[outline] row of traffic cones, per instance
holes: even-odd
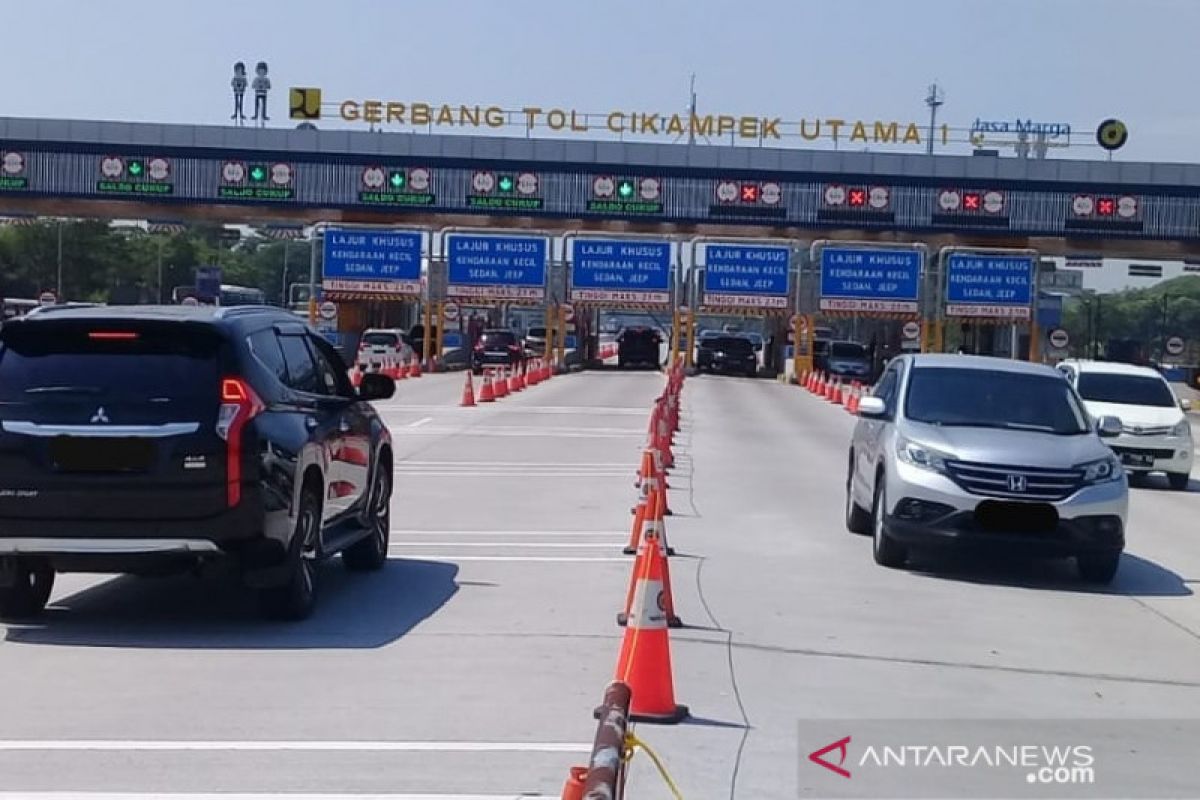
[[[860,380],[845,381],[841,377],[835,378],[819,371],[811,371],[802,376],[801,384],[812,394],[844,407],[848,413],[857,414],[862,396],[867,392],[867,388]]]
[[[349,371],[349,378],[353,386],[357,389],[361,384],[363,375],[369,373],[376,373],[384,375],[395,380],[420,377],[423,373],[420,361],[414,357],[409,362],[404,362],[398,357],[385,356],[381,363],[368,365],[365,371],[357,363]]]
[[[623,553],[636,555],[622,611],[617,614],[617,622],[625,628],[615,678],[631,687],[630,721],[676,723],[689,715],[686,707],[675,702],[668,630],[684,625],[675,609],[671,584],[669,557],[675,552],[668,542],[665,519],[670,513],[667,496],[667,471],[675,464],[672,449],[674,434],[679,430],[679,403],[684,377],[682,367],[668,370],[666,387],[654,405],[649,424],[647,441],[637,474],[636,485],[640,489],[629,542]]]
[[[478,398],[475,394],[472,374],[471,370],[467,370],[460,406],[465,407],[473,407],[478,403],[492,402],[552,378],[554,373],[552,368],[540,359],[535,359],[529,364],[523,364],[510,370],[506,369],[498,370],[494,380],[491,372],[484,372]]]
[[[679,403],[684,377],[682,366],[667,372],[667,387],[655,403],[648,428],[647,445],[643,452],[635,483],[640,490],[629,541],[623,552],[635,556],[623,609],[617,614],[617,623],[625,628],[614,678],[630,690],[629,722],[674,724],[686,719],[689,713],[687,707],[676,703],[668,629],[684,626],[675,609],[671,585],[669,557],[675,553],[667,541],[665,518],[670,512],[667,506],[667,470],[674,460],[671,450],[674,433],[679,430]],[[588,774],[588,767],[572,767],[561,796],[563,800],[583,800]]]

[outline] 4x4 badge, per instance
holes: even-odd
[[[98,424],[106,424],[111,422],[105,411],[104,407],[100,406],[92,416],[89,423]]]

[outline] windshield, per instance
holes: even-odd
[[[719,337],[713,339],[706,343],[706,346],[712,349],[737,354],[753,353],[753,344],[747,339],[740,337]]]
[[[528,331],[527,335],[532,338],[544,338],[546,334],[546,329],[543,327],[530,327]]]
[[[831,345],[830,354],[831,358],[858,359],[865,359],[867,356],[866,349],[862,344],[847,342],[836,342]]]
[[[399,338],[395,333],[383,332],[367,332],[362,338],[362,343],[368,345],[374,346],[397,347],[399,343]]]
[[[481,340],[484,345],[501,346],[515,345],[516,341],[515,334],[509,331],[488,331],[483,333]]]
[[[1060,377],[993,370],[918,367],[913,369],[908,386],[905,414],[908,419],[933,425],[1005,428],[1040,431],[1063,435],[1076,435],[1088,432],[1087,418],[1070,385]]]
[[[1103,373],[1085,373],[1079,375],[1077,387],[1079,394],[1087,401],[1128,405],[1158,407],[1173,407],[1176,403],[1173,392],[1165,381],[1157,377]]]

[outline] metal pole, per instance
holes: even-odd
[[[436,344],[435,351],[435,358],[440,360],[441,356],[444,351],[445,317],[445,301],[438,301],[436,305],[436,335],[435,340]]]
[[[64,220],[60,219],[57,222],[57,272],[56,291],[59,302],[64,302],[63,287],[63,226]]]
[[[165,242],[165,237],[160,236],[158,244],[157,267],[157,302],[160,306],[164,303],[163,296],[163,253]]]
[[[281,306],[286,308],[288,304],[287,289],[287,283],[289,267],[289,259],[290,239],[284,239],[284,253],[281,282]]]
[[[1168,316],[1168,302],[1170,297],[1169,293],[1164,293],[1162,305],[1162,313],[1160,325],[1159,348],[1159,363],[1162,364],[1165,360],[1166,353],[1165,344],[1167,336]]]
[[[311,246],[310,255],[309,290],[308,311],[309,323],[315,326],[317,318],[317,297],[316,299],[318,276],[318,237],[315,229],[309,242]]]

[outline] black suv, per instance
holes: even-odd
[[[751,378],[757,375],[758,361],[753,342],[744,336],[736,335],[720,335],[702,338],[699,342],[696,353],[696,366],[699,371],[739,373]]]
[[[482,374],[485,367],[515,367],[524,362],[527,355],[521,343],[513,331],[505,329],[488,329],[483,332],[472,353],[472,367],[475,374]]]
[[[635,364],[641,364],[658,368],[661,364],[661,351],[662,337],[656,329],[649,327],[626,327],[617,337],[618,353],[618,367],[622,369]]]
[[[233,563],[245,581],[259,590],[264,612],[274,618],[301,619],[313,611],[317,561],[339,553],[352,571],[381,569],[387,556],[393,455],[390,433],[367,400],[386,399],[395,391],[390,377],[368,373],[356,392],[338,352],[291,313],[266,307],[146,307],[46,308],[0,326],[0,616],[36,615],[46,605],[56,572],[115,572],[160,574],[199,568],[214,562]]]

